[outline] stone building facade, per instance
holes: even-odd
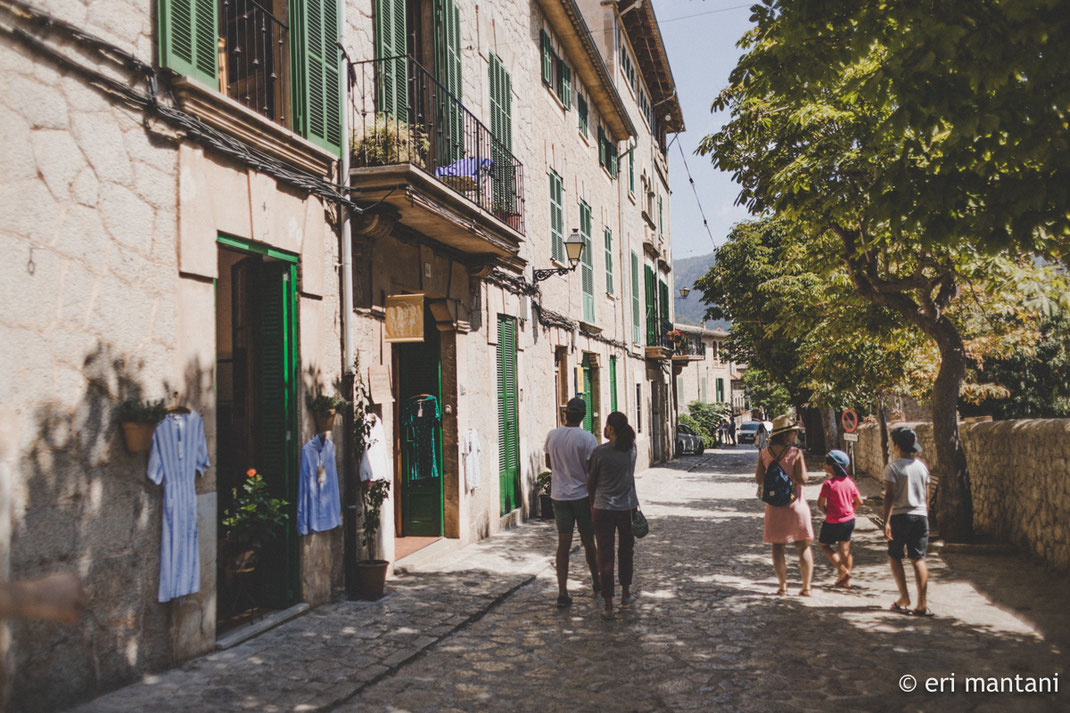
[[[676,378],[676,387],[681,409],[695,401],[706,403],[721,403],[729,405],[738,423],[750,419],[746,414],[746,402],[741,380],[745,366],[735,363],[726,355],[725,348],[726,332],[719,328],[713,330],[680,324],[677,328],[684,336],[684,344],[676,351],[680,354],[673,359],[687,360],[688,366]]]
[[[309,403],[317,394],[356,397],[382,420],[392,485],[378,553],[390,560],[432,539],[459,545],[485,537],[529,515],[546,432],[559,423],[561,404],[579,393],[590,403],[589,428],[599,434],[611,409],[621,410],[637,427],[640,464],[669,458],[673,426],[672,360],[663,335],[671,326],[672,272],[666,134],[684,129],[670,69],[649,3],[431,1],[262,3],[4,1],[0,64],[7,76],[0,102],[6,149],[0,156],[0,244],[8,255],[0,317],[0,401],[10,492],[1,491],[11,528],[0,527],[0,561],[16,579],[73,569],[86,581],[91,613],[73,631],[46,624],[16,623],[0,641],[6,674],[3,695],[17,710],[50,710],[214,649],[224,621],[241,621],[243,586],[226,567],[221,515],[248,468],[256,468],[280,496],[296,499],[299,448],[317,432]],[[146,478],[146,456],[125,449],[116,410],[124,400],[158,400],[202,414],[212,466],[196,483],[201,592],[166,603],[156,602],[164,492]],[[271,593],[261,610],[322,603],[341,587],[359,523],[347,514],[344,527],[303,537],[287,526],[256,591]],[[335,426],[342,503],[355,498],[352,434],[342,419]],[[587,247],[577,268],[537,282],[532,270],[570,267],[564,244],[575,229]],[[249,40],[253,19],[272,42]],[[433,435],[425,444],[407,436],[414,427]],[[263,46],[256,66],[242,58]]]

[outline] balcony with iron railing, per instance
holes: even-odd
[[[289,28],[284,22],[273,15],[269,9],[252,0],[223,0],[220,4],[220,37],[219,41],[220,65],[220,90],[229,97],[257,113],[287,128],[291,128],[289,84]]]
[[[452,231],[460,249],[475,252],[496,252],[515,256],[525,230],[524,213],[523,166],[504,143],[413,57],[403,56],[353,63],[350,78],[351,184],[363,199],[379,196],[402,212],[401,220],[422,231],[432,228],[436,212],[441,216],[444,210],[473,216],[481,229],[482,244],[472,244],[469,222],[453,220]],[[384,193],[383,189],[391,182],[387,177],[403,179],[408,185],[407,196]],[[414,193],[422,196],[426,206],[407,205]],[[442,224],[436,234],[451,234],[451,226]],[[453,197],[443,196],[443,189]]]

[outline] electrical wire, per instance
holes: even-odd
[[[717,246],[709,226],[700,200],[695,181],[692,176],[683,151],[682,144],[678,144],[678,146],[682,161],[695,197],[696,202],[701,215],[703,225],[710,239],[715,250]]]

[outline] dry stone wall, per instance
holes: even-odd
[[[1060,570],[1070,569],[1070,419],[996,421],[959,425],[970,473],[974,512],[973,525],[977,534],[1013,544]],[[866,425],[859,429],[856,463],[859,472],[879,479],[883,470],[879,426]],[[918,435],[924,457],[938,480],[940,473],[935,465],[931,423],[911,423]]]

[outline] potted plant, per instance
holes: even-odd
[[[424,131],[403,121],[393,120],[384,115],[376,116],[374,123],[360,127],[355,127],[351,147],[354,167],[367,167],[409,163],[422,167],[426,165],[430,149],[430,142]]]
[[[286,509],[289,504],[286,500],[272,497],[262,476],[255,469],[250,468],[240,489],[232,489],[233,501],[225,510],[222,525],[226,557],[225,568],[230,575],[252,571],[262,550],[277,541],[288,516]]]
[[[322,433],[332,429],[335,417],[340,411],[348,405],[348,401],[338,396],[331,396],[320,394],[309,400],[309,408],[314,417],[317,433]]]
[[[148,452],[151,448],[153,434],[156,426],[166,416],[166,408],[163,400],[155,401],[143,401],[136,399],[128,399],[120,404],[118,408],[118,419],[120,423],[126,448],[131,453],[135,454]]]
[[[678,330],[674,329],[668,331],[665,336],[666,340],[675,345],[682,341],[683,337],[682,333]]]
[[[375,600],[383,596],[388,561],[375,558],[377,537],[380,526],[380,516],[383,503],[389,495],[389,480],[372,480],[364,483],[362,487],[364,519],[361,539],[367,558],[356,563],[357,591],[362,599]]]
[[[541,519],[553,519],[553,508],[551,496],[551,489],[552,475],[550,471],[543,471],[537,475],[536,482],[536,488],[539,495],[539,506]]]

